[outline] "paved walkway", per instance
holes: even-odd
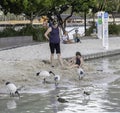
[[[82,42],[83,43],[69,44],[61,44],[61,49],[62,57],[65,58],[70,58],[74,56],[76,51],[80,51],[84,57],[85,60],[89,59],[96,58],[100,57],[113,55],[120,54],[120,37],[111,37],[113,38],[109,38],[109,47],[107,51],[102,45],[102,40],[100,39],[85,39],[81,40]],[[14,58],[16,54],[16,57],[20,58],[19,54],[21,54],[22,59],[37,59],[37,58],[41,59],[45,59],[45,60],[49,59],[50,52],[49,49],[49,44],[47,43],[32,43],[28,44],[23,45],[25,46],[20,47],[20,44],[18,48],[15,48],[18,46],[13,46],[15,45],[8,47],[0,48],[0,58],[3,57],[3,53],[5,55],[6,53],[9,54],[9,57]],[[14,52],[14,57],[12,57],[12,56]],[[10,50],[12,51],[9,51]],[[8,52],[5,52],[6,51]]]

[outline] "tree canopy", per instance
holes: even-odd
[[[18,15],[22,14],[26,16],[25,17],[32,21],[35,17],[39,17],[45,15],[52,21],[53,18],[52,17],[54,16],[60,24],[63,29],[66,27],[66,20],[70,18],[73,14],[74,13],[78,13],[83,12],[88,13],[91,8],[92,13],[96,14],[95,13],[102,10],[106,10],[106,11],[110,12],[114,10],[116,11],[120,11],[120,0],[0,0],[1,9],[6,15],[9,12]],[[62,18],[62,14],[66,11],[68,10],[69,8],[69,15],[64,19]]]

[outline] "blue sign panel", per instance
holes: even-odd
[[[106,11],[104,14],[104,18],[108,18],[108,13]]]

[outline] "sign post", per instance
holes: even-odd
[[[108,37],[108,13],[106,12],[104,12],[102,17],[103,23],[103,48],[104,46],[107,50],[109,46]]]
[[[102,39],[102,43],[104,48],[107,49],[108,49],[109,45],[108,38],[108,13],[106,12],[101,12],[103,11],[99,12],[98,13],[97,29],[97,34],[99,39]]]
[[[102,25],[103,27],[102,22],[102,12],[98,12],[98,16],[97,14],[98,18],[97,23],[97,37],[100,39],[102,39]]]

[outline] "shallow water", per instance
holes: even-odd
[[[96,76],[96,74],[101,74],[112,75],[112,77],[106,77],[99,81],[100,80],[94,80],[92,85],[86,85],[86,86],[79,83],[68,85],[64,85],[60,84],[59,86],[55,88],[54,85],[51,85],[51,89],[47,91],[45,90],[37,92],[38,91],[31,93],[22,93],[20,99],[16,97],[17,98],[11,98],[7,95],[1,94],[0,97],[0,113],[92,113],[90,112],[99,113],[111,113],[115,112],[116,113],[120,113],[120,63],[120,55],[119,55],[111,57],[105,58],[103,58],[89,61],[85,61],[95,69],[91,73],[92,76]],[[69,101],[68,103],[59,103],[57,100],[57,95],[59,95]],[[83,93],[84,89],[85,90],[90,92],[90,96],[84,96]]]

